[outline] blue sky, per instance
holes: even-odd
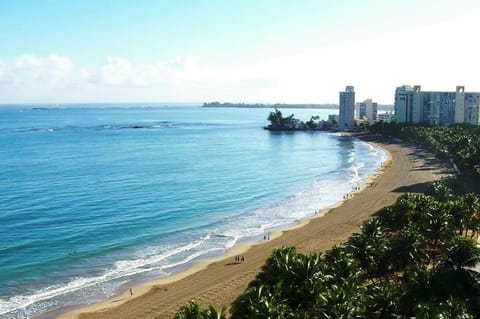
[[[420,84],[427,90],[453,90],[456,84],[465,85],[467,90],[480,91],[477,34],[480,27],[480,1],[468,0],[429,0],[381,1],[377,0],[299,1],[153,1],[147,0],[125,1],[45,1],[0,0],[0,103],[137,102],[200,102],[209,101],[325,103],[338,101],[338,92],[348,85],[355,85],[358,99],[372,98],[381,103],[392,103],[395,86],[406,84]]]

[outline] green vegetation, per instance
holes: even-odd
[[[289,115],[291,116],[284,117],[281,111],[276,108],[270,113],[267,119],[271,124],[266,127],[266,129],[277,131],[285,131],[300,130],[304,131],[309,130],[322,130],[327,128],[326,123],[323,121],[319,123],[314,121],[319,119],[319,116],[311,116],[310,120],[304,122],[294,117],[294,114]]]
[[[274,251],[261,271],[247,289],[232,305],[231,318],[303,318],[441,318],[474,318],[476,296],[479,290],[478,279],[479,274],[471,268],[480,260],[480,249],[477,242],[480,232],[480,195],[473,193],[455,195],[444,181],[434,182],[430,194],[404,194],[391,206],[385,207],[363,225],[361,232],[353,235],[347,243],[335,247],[323,255],[297,253],[294,247],[285,247]],[[203,316],[194,317],[178,316],[175,318],[212,318]]]
[[[473,238],[477,238],[480,227],[480,220],[477,215],[480,209],[480,196],[476,194],[454,196],[449,188],[442,182],[437,182],[431,195],[415,195],[407,194],[400,197],[394,205],[386,207],[373,218],[364,223],[361,233],[355,234],[345,245],[335,247],[323,256],[316,254],[305,255],[297,253],[293,247],[287,247],[273,252],[262,271],[243,294],[236,300],[232,308],[232,318],[396,318],[407,317],[428,318],[474,318],[469,311],[473,306],[478,288],[476,272],[470,269],[480,258],[480,249]]]
[[[339,107],[338,104],[329,103],[317,104],[310,103],[304,104],[295,104],[277,103],[273,104],[253,103],[242,103],[220,102],[217,101],[213,102],[207,102],[203,103],[202,107],[221,107],[244,108],[285,108],[308,109],[333,109],[338,110]],[[378,104],[378,111],[388,111],[392,112],[394,110],[394,106],[389,104]]]
[[[473,170],[480,174],[480,127],[467,124],[458,124],[447,126],[436,126],[389,123],[378,122],[368,128],[372,133],[379,133],[397,137],[411,141],[423,146],[429,150],[440,159],[451,159],[460,169]]]
[[[282,112],[276,108],[275,111],[270,112],[270,113],[267,119],[269,120],[271,124],[267,127],[267,129],[274,130],[292,130],[299,129],[304,127],[304,123],[298,119],[294,118],[294,114],[289,115],[291,116],[283,117],[283,116]]]
[[[424,194],[403,194],[393,205],[385,207],[363,225],[360,233],[355,234],[344,244],[333,248],[324,254],[300,254],[293,246],[274,250],[259,274],[242,295],[232,305],[230,318],[297,318],[301,319],[344,318],[473,318],[480,314],[477,298],[480,294],[479,275],[473,268],[480,260],[480,249],[478,242],[480,235],[480,195],[476,193],[462,193],[458,187],[452,188],[454,180],[433,182],[430,191]],[[479,173],[480,155],[480,128],[467,125],[454,125],[446,127],[435,127],[378,123],[370,127],[371,131],[405,139],[423,145],[440,158],[454,161],[461,169]]]
[[[338,104],[286,104],[282,103],[268,104],[257,103],[253,104],[243,103],[232,103],[228,102],[224,103],[218,102],[211,102],[207,103],[203,103],[202,107],[222,107],[245,108],[284,108],[307,109],[338,109]]]
[[[177,319],[225,319],[226,317],[224,308],[220,312],[211,305],[208,309],[202,310],[200,307],[199,303],[193,300],[190,300],[187,305],[181,307],[179,311],[176,314],[174,318]]]

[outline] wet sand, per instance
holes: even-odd
[[[382,207],[393,204],[400,195],[407,192],[423,192],[428,183],[450,174],[447,168],[439,162],[431,155],[409,144],[370,135],[362,135],[361,139],[379,145],[390,154],[390,159],[379,172],[364,183],[357,192],[349,194],[348,199],[337,205],[321,212],[311,218],[302,220],[300,224],[285,230],[272,233],[270,239],[253,244],[238,245],[229,250],[226,256],[219,259],[203,261],[178,274],[132,288],[135,295],[131,296],[128,289],[120,295],[99,303],[80,308],[60,315],[58,319],[97,319],[172,318],[176,311],[189,300],[196,299],[204,306],[213,305],[218,308],[228,308],[238,295],[242,293],[261,268],[273,249],[285,246],[296,246],[298,253],[321,252],[346,241],[353,233],[358,232],[362,223]],[[234,259],[235,255],[242,255],[246,258],[244,263],[236,263]]]

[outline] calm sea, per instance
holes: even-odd
[[[238,242],[256,240],[273,229],[290,225],[320,209],[342,200],[343,196],[380,167],[386,156],[384,152],[364,142],[332,133],[320,132],[273,133],[263,129],[270,109],[236,109],[232,108],[108,106],[96,105],[45,108],[34,106],[0,107],[0,318],[27,318],[59,307],[89,303],[107,298],[125,287],[125,283],[169,275],[203,258],[221,255]],[[325,119],[336,110],[282,110],[284,114],[292,113],[305,120],[315,114]]]

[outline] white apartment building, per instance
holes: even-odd
[[[455,92],[421,91],[420,85],[410,86],[405,85],[396,88],[395,95],[395,117],[397,123],[425,123],[446,125],[454,123],[467,123],[479,125],[479,111],[480,93],[467,93],[463,86],[457,86]]]
[[[362,102],[356,103],[356,110],[357,118],[362,120],[366,120],[371,124],[373,124],[377,119],[377,113],[378,105],[377,103],[372,101],[372,99],[366,99],[366,100]]]
[[[329,114],[328,117],[328,122],[333,123],[338,123],[339,121],[339,115],[337,114]]]
[[[339,122],[338,124],[340,129],[349,129],[354,128],[355,104],[355,94],[353,86],[347,86],[344,91],[339,92]]]
[[[391,122],[394,120],[394,114],[390,112],[387,112],[383,113],[379,113],[377,116],[377,121],[380,122],[390,123]]]

